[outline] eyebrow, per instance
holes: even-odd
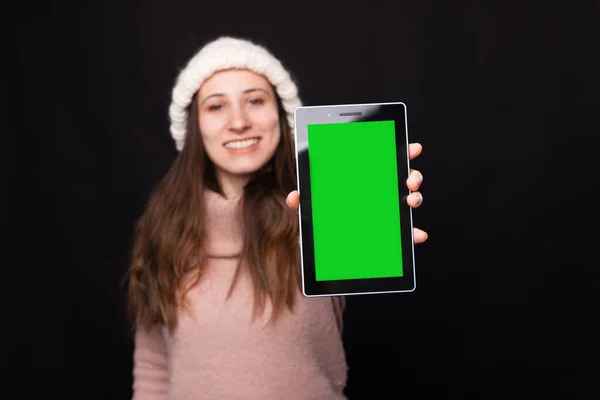
[[[244,90],[243,94],[246,94],[251,93],[257,91],[261,91],[267,94],[268,96],[269,92],[268,91],[262,88],[251,88]],[[202,100],[201,105],[205,103],[207,100],[213,97],[223,97],[226,95],[223,93],[213,93]]]

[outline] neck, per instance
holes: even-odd
[[[223,195],[228,199],[233,198],[240,198],[243,196],[244,188],[250,180],[251,176],[249,175],[237,175],[229,174],[220,170],[216,170],[216,176],[219,187]]]

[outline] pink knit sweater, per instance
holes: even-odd
[[[206,274],[189,293],[190,312],[180,312],[177,330],[170,335],[163,327],[157,326],[150,331],[139,330],[135,336],[133,400],[182,400],[186,399],[245,400],[341,400],[346,382],[347,368],[341,336],[344,301],[343,297],[305,298],[299,290],[293,314],[287,310],[274,324],[266,324],[269,308],[262,318],[251,321],[253,300],[251,281],[248,270],[242,268],[239,281],[230,298],[226,297],[236,266],[236,259],[223,257],[238,253],[241,247],[241,232],[239,228],[239,216],[235,210],[235,199],[226,199],[208,190],[205,195],[208,207],[207,226],[210,232],[207,249],[212,256],[206,267]]]

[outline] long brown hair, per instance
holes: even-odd
[[[202,278],[203,245],[205,236],[203,190],[208,189],[219,192],[213,163],[206,154],[201,138],[198,121],[198,103],[195,95],[188,113],[186,144],[150,197],[147,207],[136,224],[128,286],[128,312],[134,327],[143,327],[147,329],[156,324],[162,324],[172,331],[177,325],[177,316],[180,309],[185,308],[184,300],[186,292]],[[299,278],[298,269],[299,257],[297,216],[286,204],[286,195],[296,187],[293,143],[283,106],[274,89],[277,101],[281,133],[281,138],[273,158],[253,178],[245,187],[242,205],[244,245],[240,260],[244,260],[249,267],[254,287],[254,316],[264,310],[267,300],[271,300],[273,320],[286,307],[292,310]],[[194,277],[192,284],[184,284],[184,279],[193,271]],[[239,265],[233,282],[238,279]]]

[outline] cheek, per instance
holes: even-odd
[[[269,150],[272,151],[277,147],[281,139],[281,132],[279,120],[276,118],[274,119],[270,119],[264,122],[262,131],[269,137]]]
[[[209,145],[216,139],[221,128],[219,127],[222,125],[220,122],[210,118],[204,118],[199,120],[199,128],[201,133],[201,137],[205,145]]]
[[[277,111],[270,110],[262,114],[257,122],[259,123],[263,130],[269,132],[278,137],[280,134],[280,127],[278,115]]]

